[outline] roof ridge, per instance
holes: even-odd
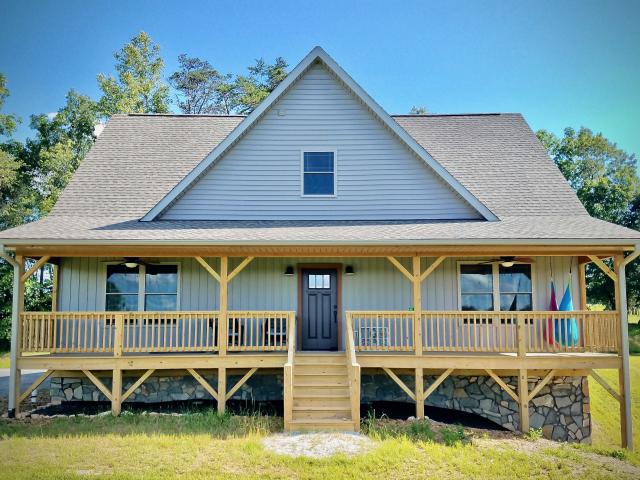
[[[514,115],[521,115],[520,113],[504,112],[489,112],[485,113],[454,113],[424,114],[391,114],[392,117],[440,117],[463,116],[491,116]]]
[[[127,113],[125,114],[115,114],[117,115],[135,117],[135,116],[144,117],[203,117],[226,118],[246,118],[247,115],[235,114],[231,115],[223,114],[196,114],[174,113]]]

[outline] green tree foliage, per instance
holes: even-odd
[[[233,110],[235,91],[231,74],[220,74],[208,61],[182,54],[178,58],[180,69],[169,76],[169,83],[176,91],[177,104],[183,114],[229,114]]]
[[[425,115],[429,113],[427,108],[423,106],[413,106],[410,110],[410,114],[417,115]]]
[[[637,162],[635,156],[624,151],[604,137],[601,133],[596,134],[584,127],[577,131],[571,128],[565,129],[562,139],[545,130],[538,130],[537,136],[576,193],[590,215],[594,217],[631,228],[638,229],[640,216],[640,182],[637,172]],[[604,304],[610,307],[614,305],[613,287],[611,281],[597,266],[587,265],[587,291],[590,302]],[[636,261],[628,267],[628,299],[631,306],[640,305],[640,269]]]
[[[141,32],[119,51],[114,54],[116,62],[115,69],[117,73],[117,78],[100,74],[97,79],[104,96],[98,102],[100,113],[106,117],[118,113],[168,113],[169,90],[162,80],[162,74],[164,67],[164,62],[160,55],[160,47],[145,32]]]
[[[247,68],[250,74],[237,76],[235,82],[236,91],[235,111],[240,114],[249,114],[283,81],[287,74],[286,70],[288,66],[287,62],[281,57],[276,57],[274,64],[268,64],[262,59],[256,60],[255,64]]]
[[[194,57],[189,57],[183,54],[178,59],[181,68],[169,77],[170,84],[177,91],[177,104],[183,113],[249,114],[283,81],[287,74],[288,63],[281,57],[276,58],[273,64],[268,64],[262,59],[256,60],[254,64],[248,67],[248,75],[242,75],[222,74],[207,61]]]
[[[6,136],[10,136],[13,132],[16,126],[17,122],[17,118],[13,115],[0,113],[0,137]],[[4,74],[0,73],[0,112],[3,107],[7,97],[9,96],[9,91],[6,85],[6,79]]]

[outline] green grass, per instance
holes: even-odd
[[[626,453],[613,450],[598,450],[561,445],[551,448],[526,440],[511,442],[482,439],[470,441],[458,427],[432,428],[427,421],[389,428],[371,421],[362,426],[377,444],[369,453],[350,458],[341,454],[325,459],[291,458],[266,451],[260,442],[263,436],[281,427],[280,420],[262,416],[237,417],[227,416],[219,417],[214,411],[177,417],[131,414],[120,417],[54,419],[31,424],[0,422],[0,470],[4,479],[71,478],[134,478],[153,479],[178,478],[333,479],[369,478],[373,479],[482,478],[508,479],[519,478],[562,479],[579,474],[581,479],[630,479],[639,477],[640,469],[632,464]]]
[[[0,352],[0,368],[9,368],[10,366],[10,356],[9,352]]]
[[[594,446],[611,447],[620,446],[620,418],[618,404],[595,380],[589,380],[591,403],[591,410],[593,425],[592,441]],[[640,356],[630,356],[632,414],[634,431],[634,443],[636,451],[640,451]],[[613,370],[598,370],[598,373],[618,392],[618,372]]]

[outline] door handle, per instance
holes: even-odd
[[[337,305],[334,305],[333,311],[334,317],[334,323],[337,323]]]

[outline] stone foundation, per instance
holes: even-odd
[[[578,442],[590,442],[591,424],[588,382],[586,377],[557,377],[548,383],[529,404],[531,428],[542,429],[544,437],[555,440]],[[482,416],[511,431],[519,429],[519,405],[489,376],[450,376],[427,398],[426,405],[473,413]],[[146,380],[125,402],[152,403],[204,399],[212,398],[191,375],[177,375],[168,377],[153,376]],[[54,377],[51,381],[51,399],[54,404],[69,401],[107,401],[106,397],[85,377]],[[233,399],[251,401],[281,401],[283,397],[283,374],[266,373],[254,375],[233,395]],[[388,401],[414,403],[385,373],[363,373],[361,382],[362,402]],[[123,381],[123,391],[127,390],[139,377],[124,376]],[[517,377],[501,377],[508,386],[517,389]],[[227,389],[231,388],[243,375],[228,375]],[[410,388],[414,388],[414,377],[409,375],[400,377]],[[204,374],[204,378],[215,388],[217,384],[217,376]],[[436,376],[425,376],[425,388],[435,380]],[[541,379],[529,377],[531,391]],[[111,378],[105,376],[102,380],[106,387],[111,388]]]
[[[542,429],[544,437],[554,440],[589,443],[591,436],[591,424],[588,382],[587,377],[556,377],[546,385],[529,404],[531,428]],[[511,431],[517,431],[519,427],[519,405],[489,376],[449,376],[426,400],[426,405],[468,412],[482,416]],[[412,402],[403,390],[388,376],[380,374],[362,374],[361,386],[362,402],[387,401]],[[505,383],[516,390],[518,378],[514,377],[501,377]],[[415,384],[413,376],[399,376],[412,390]],[[529,377],[529,390],[533,389],[541,378]],[[425,388],[436,380],[436,376],[425,376],[424,384]]]
[[[213,400],[209,393],[190,375],[177,375],[167,377],[151,376],[124,401],[129,402],[153,403],[204,399]],[[52,403],[57,404],[67,401],[107,401],[106,397],[96,388],[90,380],[84,377],[53,377],[51,381],[50,394]],[[283,376],[279,374],[254,375],[233,394],[232,399],[251,401],[263,401],[282,400],[283,393]],[[127,390],[139,377],[123,376],[123,391]],[[227,389],[231,388],[244,375],[227,375]],[[217,390],[217,375],[209,375],[201,375]],[[111,390],[112,379],[108,377],[99,377],[105,386]]]

